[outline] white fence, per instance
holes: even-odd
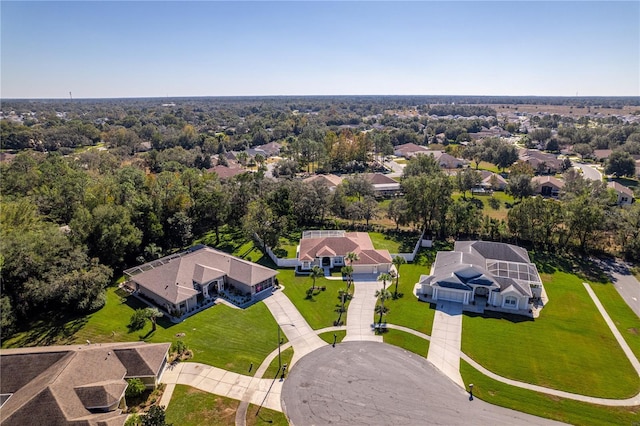
[[[269,247],[266,247],[266,250],[267,254],[275,264],[279,267],[296,267],[298,264],[298,259],[296,258],[281,258],[277,257]]]
[[[424,242],[428,240],[424,240],[424,235],[425,233],[424,230],[416,244],[412,253],[395,253],[391,254],[392,259],[393,258],[397,256],[403,257],[407,262],[413,262],[420,248],[425,246]],[[430,247],[430,245],[426,245],[426,247]]]

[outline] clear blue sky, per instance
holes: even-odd
[[[640,2],[597,1],[535,2],[504,1],[388,2],[1,2],[1,98],[65,98],[72,91],[74,98],[180,96],[382,94],[414,95],[485,95],[640,96]]]

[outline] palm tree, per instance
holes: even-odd
[[[161,312],[156,308],[146,308],[145,313],[146,318],[148,318],[152,323],[152,332],[156,331],[157,322],[156,324],[157,317],[158,318],[163,317],[163,313]]]
[[[347,266],[351,268],[350,271],[347,290],[349,290],[353,280],[353,266],[352,268],[353,262],[360,260],[359,259],[359,257],[357,253],[353,252],[348,252],[345,257],[345,261],[348,261],[349,265]]]
[[[386,289],[386,282],[392,280],[392,278],[391,274],[387,273],[383,273],[379,275],[377,279],[379,281],[383,281],[383,291],[387,290]]]
[[[347,277],[347,291],[349,291],[352,279],[353,269],[351,266],[345,266],[341,268],[341,273]]]
[[[378,325],[382,324],[382,316],[389,310],[384,306],[384,302],[392,297],[391,293],[387,290],[383,288],[383,289],[376,291],[375,296],[379,298],[381,304],[376,305],[375,312],[379,314],[379,318]]]
[[[395,256],[392,261],[392,262],[396,269],[395,280],[396,280],[395,287],[394,298],[397,298],[398,291],[399,277],[400,276],[399,271],[401,265],[406,263],[406,261],[404,257],[400,256]]]
[[[315,267],[314,265],[311,271],[310,276],[312,278],[313,282],[312,290],[315,290],[316,286],[315,287],[316,279],[323,276],[324,276],[324,270],[320,267],[316,265]]]

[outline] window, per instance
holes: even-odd
[[[505,300],[505,307],[514,308],[517,306],[517,300],[516,298],[512,296],[508,296]]]

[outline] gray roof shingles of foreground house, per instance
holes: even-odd
[[[147,386],[155,387],[164,367],[170,343],[150,344],[138,342],[105,344],[57,346],[0,350],[0,366],[2,373],[0,388],[2,403],[0,424],[4,426],[32,424],[45,425],[123,425],[127,416],[120,411],[124,404],[124,395],[127,385],[126,378],[143,378]]]

